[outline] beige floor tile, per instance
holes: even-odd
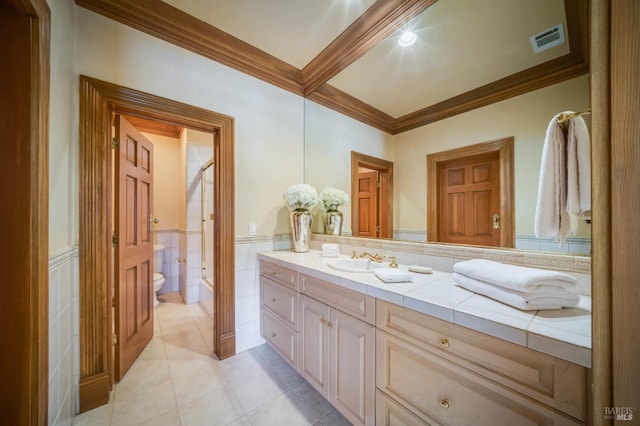
[[[132,366],[115,388],[115,402],[122,400],[128,399],[137,394],[164,382],[169,382],[171,378],[167,360],[146,360],[138,359]]]
[[[160,337],[154,337],[145,348],[138,358],[144,360],[166,360],[166,356],[163,339]],[[159,334],[155,335],[159,336]]]
[[[252,426],[308,425],[314,424],[317,420],[315,416],[298,400],[292,392],[288,392],[278,396],[267,404],[263,404],[247,415],[248,420]]]
[[[109,404],[102,406],[84,413],[77,416],[72,419],[72,425],[85,426],[109,426],[111,423],[111,419],[113,404],[109,402]]]
[[[207,371],[203,368],[199,374],[195,374],[185,375],[173,378],[174,395],[179,406],[185,403],[219,391],[224,387],[228,387],[228,383],[221,372],[215,373],[211,371]]]
[[[244,416],[244,413],[238,399],[228,386],[227,386],[214,393],[180,405],[179,409],[181,420],[183,425],[194,426],[200,426],[225,425]]]
[[[119,389],[116,389],[116,399],[113,404],[112,425],[125,426],[134,425],[138,425],[155,417],[160,413],[165,412],[176,407],[176,404],[171,381],[167,380],[168,381],[145,388],[137,392],[130,392],[124,400],[117,397]]]
[[[182,426],[178,408],[176,407],[168,411],[153,417],[143,423],[139,426]]]

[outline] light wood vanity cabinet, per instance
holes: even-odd
[[[300,326],[301,330],[300,351],[300,374],[353,424],[373,425],[375,421],[375,327],[372,325],[308,295],[300,294]],[[353,300],[359,297],[368,297],[311,277],[301,275],[301,287],[304,291],[305,277],[307,282],[312,281],[314,285],[322,285],[329,289],[332,299]],[[357,307],[355,311],[362,312]]]
[[[368,425],[580,425],[586,423],[586,369],[575,364],[384,301],[278,265],[262,261],[260,278],[262,333],[267,342],[279,353],[316,389],[353,424]]]
[[[585,411],[585,369],[577,365],[413,311],[409,309],[379,300],[377,305],[376,380],[379,391],[377,406],[378,424],[403,424],[402,418],[409,419],[407,424],[413,424],[411,415],[417,416],[424,424],[482,425],[510,425],[519,424],[572,425],[583,424]]]
[[[287,268],[277,265],[262,261],[261,266],[260,287],[261,309],[261,334],[281,356],[297,369],[298,365],[299,329],[298,320],[298,302],[299,298],[298,287],[298,273]]]

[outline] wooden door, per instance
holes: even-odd
[[[501,206],[500,169],[499,152],[491,153],[457,159],[438,164],[438,177],[440,232],[439,241],[443,242],[490,246],[500,246],[500,219]]]
[[[329,400],[352,424],[373,424],[375,420],[375,367],[374,363],[375,345],[375,327],[335,309],[331,309],[330,330],[330,385]]]
[[[358,217],[355,219],[358,221],[357,236],[368,237],[374,237],[378,236],[378,172],[373,171],[371,172],[364,172],[358,173],[357,199],[358,207]]]
[[[326,398],[328,398],[329,391],[328,387],[329,373],[328,367],[329,329],[326,325],[330,318],[330,311],[328,306],[304,295],[301,295],[300,300],[300,373],[316,390]]]
[[[153,269],[152,265],[153,245],[151,232],[152,178],[153,145],[122,117],[117,115],[115,122],[116,133],[119,145],[115,157],[115,171],[116,175],[114,220],[117,239],[114,252],[115,278],[115,329],[118,336],[115,351],[115,380],[119,381],[137,358],[153,336]]]

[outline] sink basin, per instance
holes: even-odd
[[[368,259],[356,259],[347,258],[343,259],[339,259],[328,262],[328,266],[339,271],[361,273],[373,273],[375,269],[382,268],[386,267],[386,264],[373,262]]]

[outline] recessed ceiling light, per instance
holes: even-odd
[[[411,31],[405,31],[400,37],[398,40],[399,45],[404,47],[412,45],[417,39],[417,37],[415,33]]]

